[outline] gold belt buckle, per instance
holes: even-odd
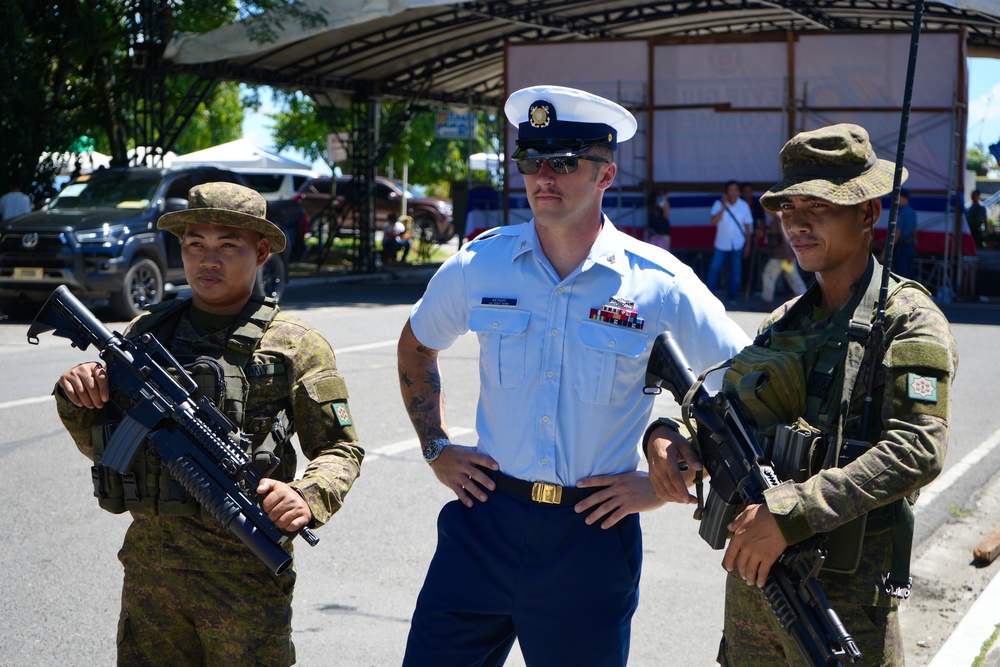
[[[533,482],[531,497],[533,501],[545,504],[560,504],[562,496],[562,487],[541,482]]]

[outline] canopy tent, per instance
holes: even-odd
[[[172,161],[172,165],[209,164],[231,168],[288,169],[299,169],[305,171],[311,171],[311,166],[266,150],[255,145],[248,140],[242,138],[237,140],[198,151],[174,157]]]
[[[303,27],[301,21],[277,10],[264,16],[275,39],[264,44],[253,39],[244,23],[231,24],[201,35],[176,35],[167,46],[164,58],[174,65],[203,75],[304,91],[325,106],[341,106],[358,93],[380,97],[497,107],[504,96],[504,51],[508,45],[529,42],[588,41],[658,38],[681,38],[705,41],[715,36],[781,32],[876,31],[909,32],[913,13],[912,2],[893,0],[776,0],[716,0],[696,3],[689,0],[578,2],[562,0],[507,0],[503,2],[457,2],[453,0],[300,0],[296,6],[320,15],[322,25]],[[925,2],[923,32],[965,31],[970,56],[1000,57],[1000,7],[995,0],[934,0]]]

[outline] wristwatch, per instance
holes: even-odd
[[[431,463],[437,459],[445,447],[452,444],[449,439],[445,438],[428,441],[423,447],[422,451],[424,459],[427,463]]]

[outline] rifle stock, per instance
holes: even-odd
[[[728,538],[728,526],[744,505],[764,503],[764,490],[778,485],[780,481],[750,428],[737,408],[722,391],[710,396],[703,386],[696,386],[697,378],[670,332],[663,332],[655,340],[647,367],[645,393],[655,394],[664,388],[688,410],[696,425],[695,445],[703,465],[710,475],[710,490],[704,511],[700,517],[699,535],[714,549],[723,549]],[[826,556],[813,539],[806,543],[790,546],[772,567],[763,594],[784,630],[791,636],[808,664],[814,667],[860,661],[861,653],[827,600],[817,578]]]
[[[27,331],[29,344],[39,344],[38,335],[51,330],[56,335],[70,339],[81,351],[94,344],[107,368],[112,402],[123,415],[106,446],[101,464],[124,474],[130,471],[143,443],[148,441],[176,480],[221,524],[230,530],[277,575],[283,573],[292,564],[292,556],[283,546],[293,535],[280,530],[256,504],[256,489],[262,478],[239,441],[238,428],[205,397],[195,398],[197,385],[183,370],[182,366],[151,334],[145,333],[133,341],[111,332],[63,285],[52,293]],[[297,531],[312,546],[319,538],[307,527]]]

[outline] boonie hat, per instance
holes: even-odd
[[[158,221],[157,227],[170,232],[179,238],[183,238],[186,223],[211,224],[247,229],[258,232],[270,241],[271,253],[280,253],[285,248],[286,238],[281,229],[264,217],[266,213],[266,201],[257,191],[241,185],[225,182],[211,182],[192,187],[189,192],[187,209],[164,214]]]
[[[633,115],[623,107],[609,100],[582,90],[552,85],[541,85],[520,89],[509,96],[504,108],[505,114],[509,122],[519,128],[513,160],[531,157],[543,158],[576,156],[598,145],[605,145],[615,151],[618,142],[630,139],[636,132],[637,124]]]
[[[817,197],[839,205],[854,205],[889,194],[892,190],[895,166],[894,162],[877,158],[865,129],[855,124],[837,124],[798,134],[788,141],[780,151],[779,158],[782,170],[782,180],[761,196],[760,203],[768,211],[778,211],[782,199],[795,195]],[[906,180],[908,174],[904,167],[901,179]]]

